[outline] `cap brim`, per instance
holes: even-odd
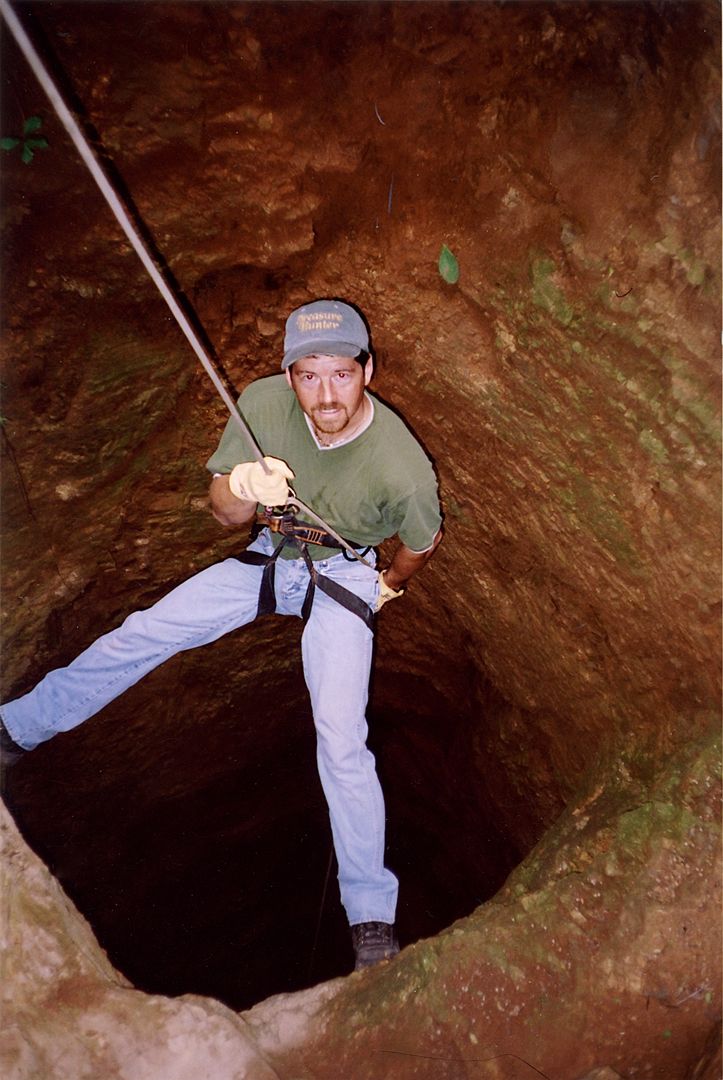
[[[357,344],[339,341],[331,341],[315,340],[296,347],[285,353],[280,370],[284,370],[301,358],[315,354],[353,358],[357,356],[364,350]]]

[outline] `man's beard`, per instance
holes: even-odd
[[[337,415],[329,416],[322,408],[318,407],[312,410],[311,417],[315,430],[319,433],[327,435],[336,433],[342,430],[349,422],[349,415],[346,407],[337,403],[333,403],[329,408],[339,409],[341,411]]]

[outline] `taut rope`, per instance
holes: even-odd
[[[50,101],[58,117],[78,151],[119,224],[152,280],[165,300],[170,310],[220,396],[254,456],[267,474],[271,472],[253,435],[220,377],[208,353],[169,285],[164,278],[131,217],[115,186],[75,118],[67,106],[58,88],[7,0],[0,0],[0,11],[17,44]],[[287,504],[305,514],[316,524],[323,528],[346,550],[365,566],[370,566],[359,555],[336,531],[292,493]]]

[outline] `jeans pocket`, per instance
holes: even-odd
[[[326,568],[321,572],[374,607],[379,590],[378,575],[374,567],[368,564],[364,566],[357,562],[351,562],[340,556],[329,561]]]

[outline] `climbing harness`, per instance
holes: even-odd
[[[209,355],[174,293],[159,270],[149,248],[131,219],[128,209],[119,196],[116,188],[65,102],[60,92],[13,10],[8,0],[0,0],[0,11],[17,44],[50,101],[58,117],[86,165],[119,224],[152,280],[162,295],[178,324],[212,382],[254,456],[267,475],[271,472],[251,431],[217,372]],[[365,566],[370,567],[357,551],[291,491],[285,507],[299,511],[335,540],[338,545]]]
[[[252,539],[264,528],[281,536],[281,541],[271,555],[248,550],[232,557],[243,563],[264,567],[260,590],[257,615],[270,614],[276,612],[275,583],[275,564],[283,549],[292,544],[297,547],[310,575],[301,615],[305,625],[310,615],[315,591],[317,587],[347,610],[360,617],[369,629],[373,629],[373,612],[369,605],[352,592],[333,580],[320,574],[309,555],[306,546],[310,544],[339,549],[347,561],[352,561],[347,553],[347,547],[351,548],[364,565],[374,569],[364,558],[371,549],[371,545],[366,546],[345,540],[343,549],[334,535],[321,528],[314,528],[296,520],[294,513],[287,508],[281,509],[267,508],[263,514],[258,514],[252,533]]]
[[[374,622],[374,613],[368,603],[332,579],[319,573],[306,549],[306,542],[290,535],[282,535],[282,540],[271,555],[247,549],[238,555],[232,557],[241,563],[263,567],[259,596],[257,615],[272,614],[276,612],[275,580],[275,569],[277,560],[287,545],[294,544],[299,550],[309,573],[309,582],[301,610],[301,616],[305,626],[310,616],[316,588],[362,620],[369,630],[373,630]]]

